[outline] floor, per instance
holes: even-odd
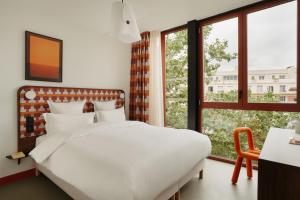
[[[244,200],[257,200],[257,170],[253,170],[253,178],[249,181],[246,175],[246,169],[242,168],[238,182],[235,186],[231,184],[231,177],[234,167],[234,165],[224,163],[216,161],[211,160],[207,160],[206,165],[204,169],[204,173],[203,180],[194,179],[184,186],[181,191],[181,200]]]
[[[257,193],[257,171],[254,170],[254,176],[252,180],[248,180],[246,176],[246,172],[244,168],[242,169],[239,180],[237,185],[232,185],[230,181],[231,176],[234,166],[216,161],[211,160],[207,160],[203,179],[199,181],[197,177],[184,186],[181,191],[181,200],[255,200]],[[0,200],[67,200],[71,198],[44,176],[40,176],[38,177],[30,177],[14,183],[6,185],[0,187]]]

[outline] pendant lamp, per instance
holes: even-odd
[[[125,43],[131,43],[136,42],[141,40],[140,32],[134,15],[133,10],[130,4],[122,1],[123,2],[115,2],[112,4],[111,21],[111,33],[121,41]]]

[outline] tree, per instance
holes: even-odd
[[[173,33],[166,36],[166,100],[166,121],[168,126],[179,128],[186,128],[187,124],[187,62],[187,52],[188,48],[187,43],[187,30],[183,30]]]

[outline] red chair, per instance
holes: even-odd
[[[234,171],[232,177],[232,183],[235,184],[237,183],[239,175],[243,160],[245,157],[246,161],[247,175],[250,180],[252,177],[252,160],[259,160],[260,150],[254,147],[252,130],[250,128],[244,127],[239,127],[234,130],[233,134],[234,144],[235,150],[237,154],[237,158]],[[242,151],[240,145],[240,141],[239,136],[242,132],[247,134],[248,146],[250,148],[246,151]]]

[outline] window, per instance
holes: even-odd
[[[285,75],[281,75],[280,74],[279,79],[285,79]]]
[[[284,85],[280,85],[280,92],[286,92],[286,86]]]
[[[221,76],[224,84],[228,83],[228,84],[232,85],[232,89],[224,92],[224,94],[220,94],[220,90],[216,91],[210,90],[204,91],[204,102],[238,102],[238,35],[238,18],[233,18],[226,20],[209,24],[202,27],[203,34],[203,55],[204,77],[203,75],[204,83],[204,88],[210,88],[213,84],[210,80],[211,77],[216,76]],[[228,31],[227,35],[222,31],[225,27]]]
[[[300,118],[300,96],[298,92],[300,85],[300,71],[297,63],[299,52],[298,52],[300,41],[300,27],[298,13],[300,6],[296,0],[280,0],[278,1],[262,1],[257,4],[205,19],[199,21],[199,68],[200,74],[199,78],[200,102],[200,129],[209,135],[213,144],[212,154],[229,158],[235,158],[232,137],[232,129],[238,126],[250,126],[255,134],[255,142],[258,146],[263,144],[265,137],[270,126],[285,128],[288,122],[294,119]],[[166,125],[178,128],[185,128],[187,124],[187,32],[184,26],[168,31],[162,32],[163,65],[165,72],[165,95]],[[177,48],[171,48],[173,44]]]
[[[274,91],[274,87],[272,86],[268,86],[268,92],[273,92]]]
[[[254,6],[200,21],[200,58],[199,62],[201,66],[200,87],[200,104],[201,130],[209,135],[213,145],[212,154],[231,159],[236,158],[232,137],[232,130],[239,126],[250,126],[255,134],[255,142],[258,146],[262,145],[270,126],[286,128],[289,121],[300,117],[300,106],[298,90],[300,85],[297,81],[300,75],[297,64],[298,54],[297,49],[300,39],[297,39],[300,34],[296,27],[299,25],[297,11],[299,6],[296,1],[275,1],[262,2]],[[221,76],[219,86],[222,82],[224,93],[218,93],[219,89],[210,93],[206,88],[214,85],[207,80],[216,75]]]
[[[165,94],[165,126],[169,127],[180,128],[187,128],[187,98],[188,100],[187,91],[187,30],[184,28],[179,28],[181,29],[168,32],[162,33],[163,59],[164,63],[163,66],[165,73],[164,82]],[[176,46],[176,48],[173,47]]]
[[[223,80],[237,80],[237,75],[226,75],[228,76],[223,76]]]
[[[285,102],[286,101],[286,97],[284,96],[280,96],[280,102]]]

